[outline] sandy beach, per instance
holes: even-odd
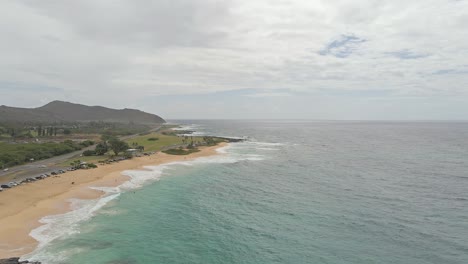
[[[37,241],[28,234],[42,224],[38,221],[44,216],[64,213],[70,210],[70,198],[87,199],[95,199],[101,197],[105,193],[88,188],[92,186],[100,186],[115,187],[125,182],[129,178],[121,174],[123,170],[142,169],[142,166],[157,165],[219,154],[216,149],[224,146],[228,143],[223,143],[212,147],[201,147],[200,151],[186,156],[167,155],[163,153],[131,159],[107,165],[102,165],[95,169],[73,171],[32,183],[23,184],[12,189],[0,193],[0,259],[9,257],[20,256],[33,251],[37,245]]]

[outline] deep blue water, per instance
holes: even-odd
[[[196,124],[194,129],[202,133],[227,136],[246,136],[248,141],[231,145],[222,156],[190,163],[154,168],[149,172],[130,172],[136,181],[132,188],[108,198],[117,197],[87,218],[82,215],[99,208],[91,204],[78,214],[55,219],[54,225],[69,229],[69,233],[49,243],[32,256],[53,263],[309,263],[321,263],[464,264],[468,263],[468,123],[338,122],[272,121],[192,121],[179,121],[179,123]],[[74,218],[82,220],[76,224]]]

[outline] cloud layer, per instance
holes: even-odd
[[[468,81],[468,1],[441,0],[385,1],[362,0],[358,1],[258,0],[162,0],[116,1],[4,0],[0,4],[0,104],[34,107],[54,99],[118,107],[136,107],[170,117],[207,118],[222,118],[220,112],[231,118],[260,118],[275,117],[279,112],[282,118],[365,119],[467,119],[459,112],[468,110]],[[182,113],[170,106],[183,104],[189,114]]]

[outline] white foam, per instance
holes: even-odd
[[[266,142],[250,141],[248,141],[249,143],[262,146],[282,146],[286,145],[286,143],[282,143]]]
[[[198,124],[190,124],[188,125],[182,125],[178,127],[172,128],[173,130],[180,131],[187,130],[185,131],[189,130],[190,131],[201,128],[202,126]]]
[[[232,147],[232,144],[227,144],[226,146],[222,147],[216,149],[217,152],[221,154],[227,154],[229,149],[233,148]]]
[[[216,149],[221,155],[206,157],[202,157],[188,161],[180,161],[154,166],[145,166],[143,170],[127,170],[122,172],[122,174],[129,176],[129,180],[117,187],[89,187],[96,190],[104,191],[107,195],[95,200],[88,200],[72,199],[72,211],[62,214],[43,217],[40,221],[43,225],[31,231],[30,235],[40,243],[35,251],[23,257],[29,260],[38,260],[48,263],[58,259],[56,255],[49,253],[44,249],[47,244],[56,239],[65,237],[79,232],[79,224],[84,221],[89,219],[94,216],[96,212],[108,203],[119,196],[121,192],[137,188],[141,188],[145,183],[158,180],[169,170],[174,169],[178,166],[191,166],[203,164],[220,163],[234,163],[244,161],[258,161],[266,159],[264,155],[245,153],[239,153],[231,152],[230,150],[248,147],[240,143],[235,143],[236,147],[232,144]]]
[[[202,126],[198,124],[192,124],[188,125],[183,125],[172,129],[175,131],[191,131],[191,133],[188,133],[180,134],[178,135],[185,136],[204,136],[207,134],[204,132],[198,130],[202,129]]]
[[[261,150],[274,151],[280,150],[277,148],[273,148],[263,147],[259,147],[255,149]]]
[[[118,197],[121,193],[113,193],[99,199],[92,200],[70,199],[72,211],[63,214],[46,216],[39,220],[43,225],[31,231],[30,236],[37,240],[39,243],[37,248],[31,253],[23,257],[29,260],[40,260],[44,262],[51,261],[51,256],[53,260],[55,257],[43,250],[46,245],[55,239],[71,235],[79,232],[78,227],[80,223],[92,217],[96,212],[110,201]]]

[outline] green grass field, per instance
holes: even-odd
[[[171,135],[166,135],[159,133],[154,132],[148,134],[134,137],[124,141],[132,148],[134,142],[140,146],[144,146],[144,151],[146,152],[153,151],[157,152],[167,148],[171,146],[175,146],[179,145],[184,144],[183,139],[185,138]],[[101,160],[106,160],[112,156],[112,152],[110,150],[106,155],[100,156],[83,156],[77,155],[57,165],[62,166],[69,166],[72,161],[78,160],[90,163],[96,163]],[[40,146],[48,146],[50,145],[55,147],[64,145],[62,144],[49,143],[39,144],[32,144],[12,145],[7,145],[16,149],[20,148],[21,149],[27,146],[37,147]],[[12,155],[11,150],[8,150],[5,148],[6,144],[2,144],[0,149],[1,149],[0,153],[5,152],[4,154],[8,153],[8,155]],[[189,151],[186,153],[178,153],[169,151],[168,155],[169,154],[175,154],[179,155],[188,154],[194,151]],[[193,142],[203,141],[203,137],[193,137]],[[187,140],[186,144],[192,140],[191,136]],[[22,162],[18,162],[19,164],[23,162],[28,159],[22,158]],[[153,139],[157,138],[157,140]]]
[[[141,146],[144,146],[144,152],[153,151],[159,151],[169,146],[182,144],[182,138],[174,136],[163,135],[159,133],[151,133],[145,135],[139,136],[126,140],[125,140],[132,148],[132,143],[136,143]],[[61,166],[69,166],[72,161],[78,160],[90,163],[96,163],[101,160],[105,160],[111,157],[113,153],[110,150],[106,155],[100,156],[80,156],[78,155],[70,159],[59,164]],[[158,140],[147,140],[151,138],[158,138]]]
[[[109,159],[110,155],[96,156],[81,156],[77,155],[61,163],[57,164],[57,166],[62,166],[67,167],[65,166],[70,166],[70,163],[76,160],[79,160],[83,162],[92,163],[98,163],[98,161]]]
[[[144,146],[144,151],[159,151],[165,147],[172,145],[177,145],[182,144],[182,138],[175,136],[171,136],[165,135],[158,133],[152,133],[145,135],[136,137],[126,140],[126,142],[130,145],[128,146],[132,146],[132,143],[136,143],[141,146]],[[153,141],[147,139],[151,139],[149,138],[158,138],[158,140]]]

